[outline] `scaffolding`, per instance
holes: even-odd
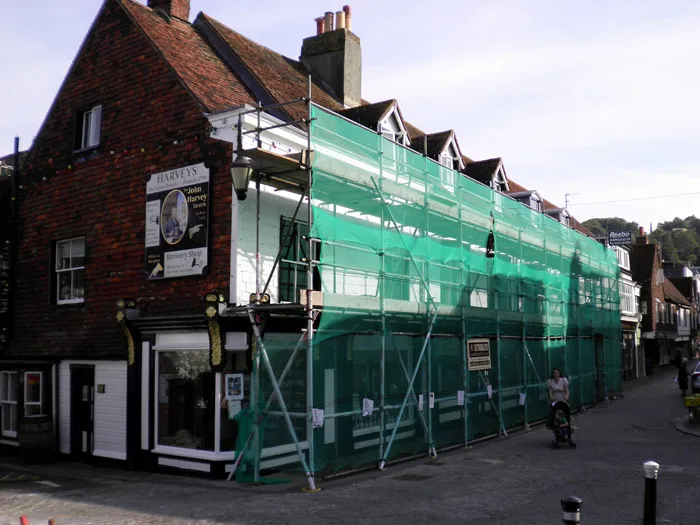
[[[254,335],[250,430],[238,435],[236,458],[229,480],[245,461],[258,483],[263,448],[292,443],[311,490],[316,490],[316,472],[338,472],[374,464],[381,470],[393,459],[422,454],[436,457],[439,450],[468,444],[541,421],[548,413],[546,382],[553,367],[560,368],[569,381],[571,404],[580,408],[602,401],[621,391],[619,269],[615,254],[596,241],[427,157],[312,102],[310,86],[306,97],[248,111],[257,114],[257,127],[243,132],[239,114],[237,155],[249,158],[256,173],[256,293],[250,304],[227,308],[226,315],[248,315]],[[264,299],[282,256],[282,246],[263,287],[260,272],[260,184],[295,193],[299,197],[291,224],[305,205],[310,234],[306,238],[306,288],[294,304],[271,304]],[[261,135],[283,125],[300,125],[306,129],[308,142],[297,154],[281,155],[262,147]],[[306,319],[295,344],[267,340],[264,333],[271,315],[283,312]],[[294,104],[306,105],[306,119],[261,128],[261,115],[273,108]],[[243,149],[242,134],[255,133],[257,147]],[[320,275],[320,290],[313,290],[315,270]]]

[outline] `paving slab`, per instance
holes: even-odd
[[[511,525],[561,523],[560,499],[571,494],[583,498],[582,521],[585,525],[639,525],[642,517],[644,481],[642,464],[649,459],[661,464],[658,485],[658,524],[697,525],[700,462],[696,438],[677,431],[675,422],[686,414],[678,390],[667,373],[625,390],[625,396],[578,414],[577,449],[551,449],[551,433],[541,426],[487,442],[441,454],[437,460],[420,460],[392,466],[383,472],[373,471],[332,481],[318,480],[323,490],[315,495],[301,492],[300,485],[256,487],[244,486],[229,482],[109,469],[93,469],[75,465],[69,468],[76,474],[90,473],[93,483],[49,491],[31,482],[7,492],[0,485],[0,525],[17,524],[19,515],[27,515],[32,525],[55,518],[57,525],[110,524],[246,524],[376,524],[389,525],[438,522],[442,525]],[[32,466],[32,471],[49,483],[60,478],[61,463],[43,468]]]

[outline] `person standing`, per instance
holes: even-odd
[[[569,384],[567,379],[562,376],[561,370],[557,368],[553,368],[551,377],[547,383],[549,391],[549,399],[551,403],[562,401],[569,403]]]

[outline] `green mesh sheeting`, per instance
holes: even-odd
[[[570,400],[574,407],[599,401],[621,390],[620,314],[618,288],[619,270],[616,255],[596,241],[419,154],[317,106],[312,106],[311,142],[313,151],[312,236],[319,240],[323,306],[314,336],[311,368],[306,361],[306,345],[294,360],[295,382],[284,385],[299,440],[307,448],[312,437],[311,471],[339,470],[475,440],[542,419],[548,414],[546,382],[553,367],[559,367],[570,382]],[[486,372],[467,371],[466,342],[473,338],[489,338],[492,368]],[[296,344],[277,342],[266,348],[278,378],[291,356]],[[325,423],[309,435],[305,414],[310,406],[325,410]],[[274,441],[265,445],[271,447],[292,442],[280,416]],[[495,257],[487,258],[485,249],[490,229],[494,233]],[[370,416],[362,416],[363,398],[373,400],[374,410]],[[312,399],[307,400],[308,379],[313,380]],[[261,386],[265,400],[271,392],[270,385]],[[465,406],[458,404],[459,391],[465,392]]]

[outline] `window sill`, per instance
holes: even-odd
[[[85,303],[84,299],[81,299],[77,300],[72,300],[56,301],[55,306],[79,305],[81,305]]]
[[[79,149],[73,150],[73,155],[76,156],[86,155],[94,153],[97,153],[99,148],[100,144],[97,144],[97,145]]]
[[[207,451],[195,449],[190,449],[178,447],[174,447],[161,445],[157,445],[152,449],[151,453],[189,458],[205,460],[233,460],[235,457],[235,452],[221,452]]]

